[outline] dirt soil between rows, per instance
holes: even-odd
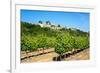
[[[52,53],[49,53],[37,56],[28,58],[20,61],[22,62],[20,63],[27,63],[40,62],[48,62],[53,61],[53,59],[52,61],[53,57],[57,56],[58,54],[54,52],[50,52]],[[79,60],[89,60],[90,58],[90,53],[89,49],[86,49],[76,54],[72,55],[67,58],[64,59],[64,61],[68,61]]]

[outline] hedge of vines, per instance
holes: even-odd
[[[66,28],[67,29],[64,28],[60,30],[55,30],[48,28],[41,28],[40,26],[31,24],[30,23],[22,22],[21,23],[21,51],[28,51],[33,52],[31,51],[36,51],[40,48],[44,49],[42,50],[50,48],[54,48],[56,53],[60,54],[60,55],[67,52],[78,49],[84,49],[89,48],[89,32],[84,32],[77,29],[75,30],[68,29]]]

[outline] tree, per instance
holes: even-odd
[[[58,23],[58,27],[61,27],[60,23],[59,25]]]
[[[51,22],[50,21],[46,21],[46,25],[47,24],[51,25]]]
[[[43,22],[42,21],[38,21],[38,23],[43,24]]]

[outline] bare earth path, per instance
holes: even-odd
[[[66,61],[77,60],[88,60],[90,58],[89,54],[90,56],[89,49],[86,49],[81,52],[71,56],[65,59]]]
[[[50,53],[38,56],[29,58],[21,61],[21,63],[26,63],[39,62],[48,62],[52,61],[52,58],[58,55],[54,52],[53,52],[51,53]],[[64,59],[65,61],[78,60],[88,60],[89,58],[90,53],[89,55],[89,49],[86,49],[82,51],[81,52],[74,55],[72,55],[69,57]]]

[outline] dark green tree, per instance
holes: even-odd
[[[47,24],[51,25],[51,22],[50,21],[46,21],[46,25]]]
[[[43,22],[42,21],[38,21],[38,23],[43,24]]]
[[[60,23],[59,25],[58,23],[58,27],[61,27]]]

